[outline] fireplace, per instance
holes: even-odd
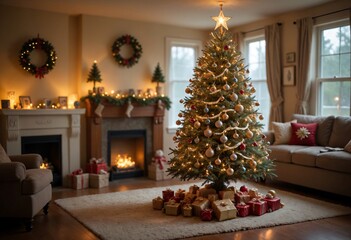
[[[113,130],[107,132],[107,138],[108,143],[107,150],[107,163],[110,167],[111,171],[110,176],[111,180],[124,178],[144,176],[147,168],[146,152],[147,146],[147,137],[146,130],[145,129],[141,130],[129,130],[117,131]]]
[[[143,163],[136,163],[140,169],[139,173],[134,173],[130,176],[132,177],[136,176],[133,174],[147,176],[148,171],[147,167],[151,162],[155,151],[159,149],[163,149],[163,126],[164,108],[160,108],[157,104],[147,105],[133,104],[133,109],[129,118],[126,114],[127,106],[117,106],[107,102],[100,103],[100,105],[92,103],[87,98],[86,103],[87,151],[88,159],[101,157],[111,164],[111,157],[116,158],[111,155],[109,147],[109,138],[120,139],[118,145],[124,144],[127,140],[126,135],[131,135],[133,136],[128,138],[128,146],[138,146],[136,152],[143,152],[139,150],[144,148]],[[96,110],[99,105],[100,114],[96,114]],[[140,140],[135,140],[139,138],[143,138],[144,143]],[[115,175],[113,171],[111,175]],[[117,173],[115,177],[119,177]],[[125,175],[129,178],[128,174]],[[119,154],[123,155],[123,152]]]
[[[0,137],[1,143],[9,155],[16,155],[27,152],[32,152],[33,148],[37,151],[44,155],[48,154],[46,158],[52,162],[54,168],[60,171],[60,178],[63,186],[67,186],[67,180],[66,176],[70,173],[81,167],[80,158],[80,115],[85,114],[85,109],[23,109],[19,110],[9,109],[0,109],[0,116],[1,120]],[[53,159],[52,155],[60,156],[60,164],[58,159]],[[28,139],[35,142],[35,144],[26,142]],[[48,145],[42,143],[43,140],[49,141]],[[51,149],[52,153],[46,153],[47,148]],[[22,144],[27,145],[29,146],[22,146]]]
[[[53,181],[52,186],[62,186],[62,156],[61,152],[62,144],[61,135],[47,135],[45,136],[21,136],[21,153],[24,154],[31,153],[35,153],[40,154],[43,159],[43,163],[41,167],[51,169],[53,174]]]

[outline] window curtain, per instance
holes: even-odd
[[[264,27],[265,32],[266,50],[266,70],[268,90],[270,95],[271,103],[271,107],[270,111],[269,120],[270,124],[269,129],[271,128],[271,121],[279,122],[283,122],[283,106],[282,87],[281,78],[282,74],[281,65],[281,38],[280,27],[277,23]]]
[[[239,52],[243,52],[243,40],[244,38],[243,33],[239,32],[237,32],[233,34],[233,40],[236,44],[236,50]]]
[[[308,102],[310,95],[311,81],[309,78],[309,70],[311,51],[312,36],[313,24],[312,18],[309,17],[307,18],[300,19],[296,21],[298,30],[298,39],[297,46],[298,44],[297,57],[297,64],[296,75],[297,79],[296,83],[297,89],[297,101],[296,108],[295,112],[299,114],[308,114]]]

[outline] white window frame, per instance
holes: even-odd
[[[322,83],[334,82],[336,78],[338,82],[351,82],[351,77],[339,77],[335,76],[331,78],[321,78],[320,74],[321,62],[320,63],[321,57],[320,58],[321,52],[321,32],[327,29],[339,27],[347,25],[351,25],[349,19],[344,19],[342,20],[329,22],[321,24],[315,26],[315,39],[314,41],[315,47],[312,52],[314,61],[312,61],[312,66],[315,70],[310,71],[313,73],[315,79],[314,84],[312,95],[315,95],[315,112],[317,116],[322,114],[321,110],[322,106],[321,105],[322,101],[321,99],[322,95],[321,93]],[[349,114],[351,117],[351,107]],[[351,97],[350,100],[351,102]]]
[[[176,38],[166,38],[166,52],[165,50],[166,58],[166,76],[169,82],[167,85],[166,93],[167,92],[169,97],[173,104],[176,101],[172,93],[172,83],[175,82],[189,82],[189,79],[193,77],[193,75],[188,77],[190,78],[188,79],[173,81],[171,80],[170,76],[170,72],[171,50],[173,46],[193,47],[195,50],[195,66],[196,66],[198,58],[199,58],[202,51],[202,42],[199,40],[188,39]],[[171,108],[168,112],[167,131],[169,133],[175,133],[178,127],[173,119],[177,119],[178,112],[176,112],[172,109],[172,105]],[[185,93],[184,91],[184,95],[185,97]]]
[[[248,45],[249,43],[264,40],[265,42],[265,36],[263,31],[257,31],[256,34],[252,34],[252,32],[249,36],[245,36],[244,39],[243,54],[244,52],[244,62],[248,63],[245,59],[249,59],[249,54]],[[267,81],[267,76],[266,74],[265,79],[251,79],[252,82],[255,87],[255,83],[264,83],[268,84]],[[266,123],[263,127],[264,132],[265,131],[269,129],[269,122],[270,122],[269,118],[269,114],[268,112],[268,116],[264,116],[266,120],[267,124]],[[248,66],[249,71],[250,70],[250,66]],[[269,109],[271,106],[271,104],[269,104]]]

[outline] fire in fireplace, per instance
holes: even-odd
[[[51,169],[53,173],[53,181],[52,186],[62,186],[62,179],[61,174],[62,168],[61,139],[61,135],[46,135],[44,136],[21,136],[21,153],[23,154],[32,153],[36,153],[41,155],[43,159],[43,164],[39,167],[42,168]]]
[[[136,177],[144,176],[147,166],[145,158],[146,154],[146,130],[128,130],[118,131],[114,130],[112,131],[108,131],[107,164],[112,168],[111,175],[111,180],[123,178]]]

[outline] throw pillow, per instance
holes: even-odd
[[[346,145],[344,148],[344,150],[350,153],[351,153],[351,139]]]
[[[292,133],[290,141],[291,146],[292,145],[300,145],[315,146],[316,144],[316,133],[318,125],[317,123],[304,124],[302,123],[291,123]]]
[[[297,120],[292,120],[291,122],[287,122],[283,123],[279,122],[272,122],[272,126],[274,133],[274,138],[275,138],[273,146],[274,145],[285,144],[289,144],[289,142],[291,138],[291,124],[292,122],[296,124]]]

